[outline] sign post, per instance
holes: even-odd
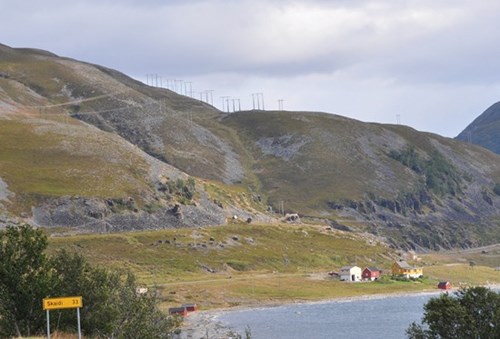
[[[78,335],[78,338],[81,339],[80,314],[79,308],[83,307],[82,296],[75,296],[73,297],[47,298],[43,298],[43,308],[47,313],[47,338],[50,339],[50,313],[49,315],[50,310],[65,309],[76,308],[77,310]]]

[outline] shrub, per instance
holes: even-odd
[[[425,178],[425,184],[427,189],[439,195],[444,195],[449,194],[454,195],[461,194],[462,192],[461,184],[463,180],[459,172],[453,165],[449,163],[443,155],[437,151],[432,152],[428,160],[423,159],[415,150],[411,145],[399,152],[394,150],[390,151],[388,155],[413,171]]]
[[[460,290],[452,295],[447,294],[442,294],[438,297],[430,299],[424,306],[424,315],[420,324],[412,323],[406,331],[407,336],[412,339],[443,338],[500,338],[500,294],[483,287],[474,287],[472,288]]]

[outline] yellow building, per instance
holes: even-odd
[[[403,275],[407,277],[408,278],[418,278],[422,276],[423,276],[423,268],[421,267],[410,266],[406,261],[397,261],[391,267],[393,276],[394,275]]]

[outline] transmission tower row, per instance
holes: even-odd
[[[233,112],[241,111],[241,102],[239,98],[232,98],[229,96],[221,96],[222,107],[222,111],[225,112],[229,113]]]
[[[265,109],[264,104],[264,97],[263,93],[252,93],[252,98],[253,110],[257,109],[260,110],[262,109],[263,110]]]
[[[179,94],[194,98],[214,106],[213,96],[214,98],[214,90],[193,91],[193,87],[192,82],[176,79],[164,79],[156,74],[146,74],[146,84],[150,86],[165,88],[173,91]],[[224,112],[229,113],[241,111],[241,100],[238,98],[232,98],[229,96],[221,96],[221,110]],[[251,93],[252,99],[252,110],[265,110],[264,95],[261,91],[255,93]],[[284,110],[284,99],[278,99],[278,110]]]

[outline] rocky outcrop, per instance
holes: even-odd
[[[403,194],[394,199],[380,198],[370,196],[363,200],[355,201],[330,202],[329,206],[337,212],[340,217],[354,220],[363,225],[372,234],[384,237],[396,247],[411,249],[428,248],[432,249],[480,246],[500,237],[500,229],[497,217],[500,212],[500,196],[496,195],[488,189],[481,189],[471,184],[464,194],[459,196],[448,196],[439,197],[427,191]]]
[[[65,227],[76,228],[81,231],[100,232],[153,229],[220,225],[225,223],[226,217],[226,212],[213,203],[198,205],[181,205],[165,206],[154,211],[150,212],[137,208],[134,202],[128,199],[105,200],[94,198],[68,197],[61,197],[47,202],[32,209],[33,216],[32,222],[38,226],[49,227]]]

